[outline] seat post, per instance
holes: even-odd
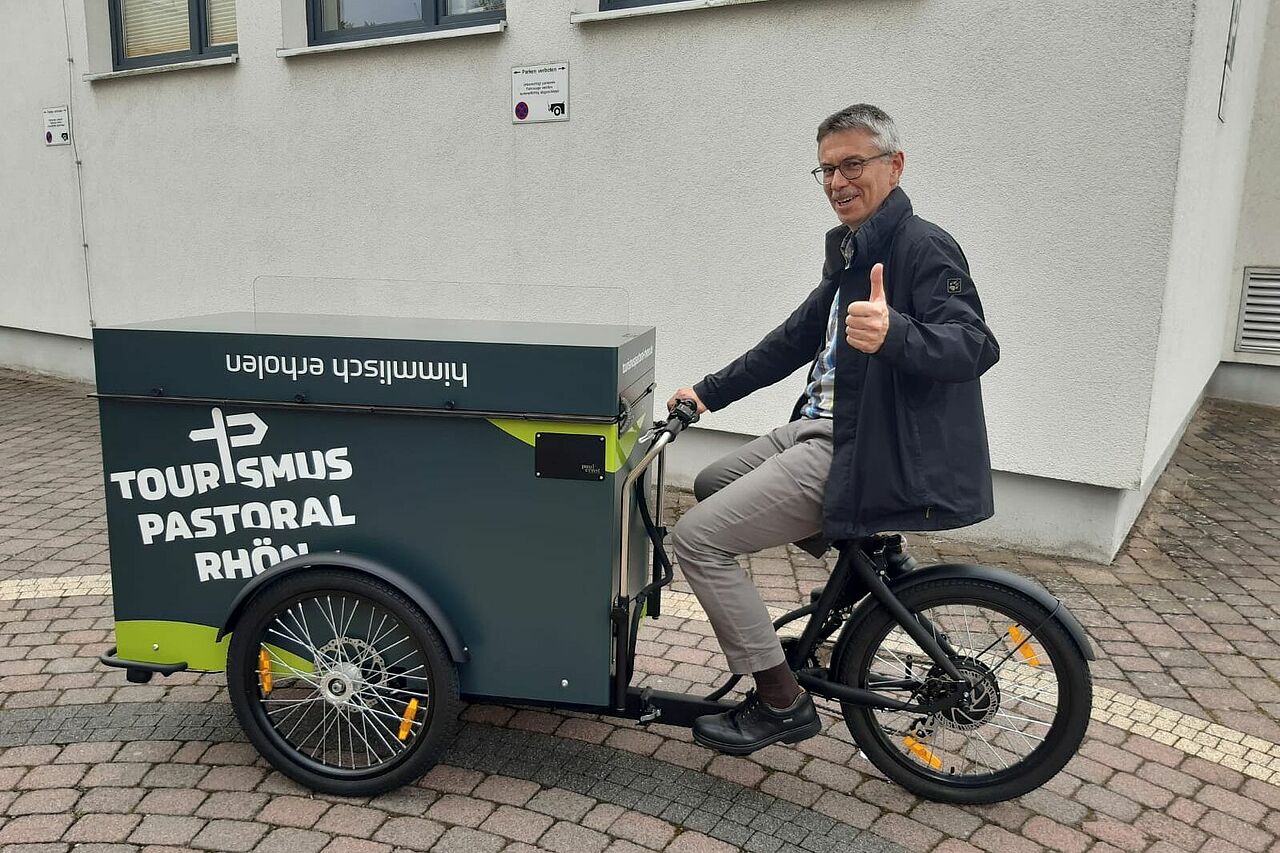
[[[851,575],[851,562],[853,555],[865,540],[860,538],[851,540],[841,540],[834,543],[839,551],[840,556],[797,643],[792,648],[791,653],[794,659],[787,661],[793,670],[798,669],[808,657],[817,641],[818,636],[827,616],[834,608],[835,603],[845,590]]]

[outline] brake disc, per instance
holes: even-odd
[[[357,666],[363,679],[369,684],[384,684],[392,675],[387,669],[385,660],[372,644],[362,639],[357,638],[339,637],[330,641],[318,649],[319,653],[332,660]]]

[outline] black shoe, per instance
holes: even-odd
[[[693,739],[698,743],[721,752],[736,755],[746,755],[776,742],[795,743],[816,735],[822,730],[811,696],[806,692],[802,693],[790,708],[777,712],[760,699],[752,689],[741,704],[723,713],[699,717],[693,724]]]

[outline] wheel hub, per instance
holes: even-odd
[[[385,661],[373,645],[363,639],[351,637],[339,637],[329,641],[318,649],[319,655],[326,663],[332,663],[335,670],[340,669],[351,674],[356,678],[369,683],[380,684],[386,681],[389,676]]]
[[[954,705],[933,715],[930,719],[951,730],[966,731],[977,729],[989,722],[999,711],[1001,706],[1001,696],[998,681],[990,668],[976,658],[962,658],[954,661],[955,666],[969,686],[967,693]],[[935,665],[929,672],[925,683],[937,685],[936,692],[945,692],[944,684],[950,681],[944,672]]]
[[[322,675],[320,680],[321,692],[327,702],[336,706],[343,706],[351,704],[356,694],[363,685],[358,668],[349,663],[340,663]]]

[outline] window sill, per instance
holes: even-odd
[[[87,82],[167,72],[234,64],[238,62],[238,53],[227,56],[206,59],[115,71],[83,74],[82,79]]]
[[[764,0],[676,0],[676,2],[663,2],[639,7],[587,12],[575,12],[570,14],[570,22],[574,24],[587,23],[676,12],[711,8],[757,2]]]
[[[283,58],[392,45],[406,44],[469,36],[503,32],[506,28],[506,20],[486,24],[396,36],[302,47],[277,49],[276,55]]]

